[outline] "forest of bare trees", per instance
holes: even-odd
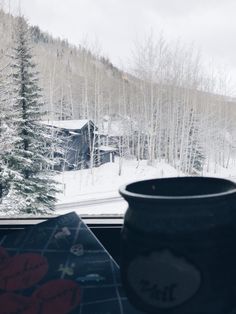
[[[151,35],[141,42],[135,45],[130,67],[124,72],[115,67],[92,46],[76,47],[69,44],[66,40],[54,39],[49,35],[41,32],[38,27],[31,27],[31,35],[35,58],[40,74],[40,84],[43,90],[44,108],[47,120],[82,119],[91,119],[102,131],[104,118],[108,116],[108,124],[118,120],[123,125],[121,140],[116,143],[121,157],[134,157],[138,160],[147,159],[151,165],[158,161],[165,161],[186,174],[202,174],[203,166],[208,167],[213,163],[216,171],[218,166],[228,167],[236,158],[236,100],[230,97],[231,93],[226,76],[219,75],[215,69],[210,71],[203,66],[200,55],[191,47],[186,47],[180,43],[172,43],[167,41],[162,34],[157,38]],[[16,19],[0,10],[0,69],[5,68],[13,37],[12,30]]]

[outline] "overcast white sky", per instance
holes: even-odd
[[[68,39],[72,43],[77,45],[87,37],[90,42],[97,40],[100,44],[105,55],[109,57],[114,64],[126,66],[127,60],[130,56],[134,41],[140,39],[152,29],[157,34],[162,30],[167,38],[172,39],[180,38],[185,43],[189,44],[193,42],[199,47],[206,59],[220,65],[225,65],[231,74],[236,86],[236,15],[236,0],[21,0],[21,11],[28,19],[29,23],[39,25],[43,31],[47,31],[53,35]],[[20,0],[11,0],[11,11],[15,10]],[[6,3],[10,0],[0,0]]]

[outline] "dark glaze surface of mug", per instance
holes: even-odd
[[[129,204],[125,217],[121,237],[121,277],[128,296],[133,305],[146,313],[175,314],[226,314],[231,312],[235,305],[236,293],[236,184],[228,180],[216,178],[202,177],[179,177],[175,178],[156,179],[136,182],[120,187],[120,193]]]

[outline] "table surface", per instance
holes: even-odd
[[[56,311],[60,314],[66,313],[93,314],[136,314],[141,313],[132,307],[126,297],[120,281],[119,267],[90,230],[74,212],[55,218],[18,232],[0,238],[0,312],[6,314],[17,310],[27,314],[36,313],[41,306],[41,313],[48,314]],[[4,305],[4,312],[1,310]]]

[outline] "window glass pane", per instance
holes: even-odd
[[[216,176],[236,180],[236,47],[233,40],[236,29],[235,11],[236,1],[150,0],[95,0],[41,1],[21,0],[20,6],[13,1],[0,1],[0,215],[12,217],[22,215],[30,216],[63,213],[74,210],[83,215],[123,215],[127,206],[126,202],[120,197],[118,189],[121,185],[138,180],[176,176]]]

